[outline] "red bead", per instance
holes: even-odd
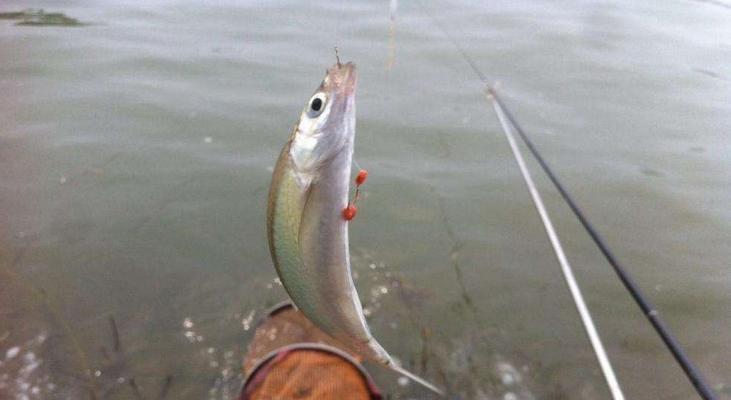
[[[351,220],[356,216],[357,210],[356,206],[352,204],[349,204],[343,211],[342,213],[343,217],[346,221],[350,221]]]
[[[368,174],[367,170],[361,169],[358,174],[355,180],[355,181],[357,185],[361,185],[366,181]]]

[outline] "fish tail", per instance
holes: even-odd
[[[403,368],[392,361],[385,365],[391,369],[400,374],[417,383],[421,385],[443,398],[445,397],[444,391],[438,388],[423,378],[420,377]]]
[[[378,361],[379,365],[386,367],[394,371],[423,386],[443,398],[445,397],[445,393],[434,385],[422,378],[414,374],[398,365],[389,354],[375,339],[371,338],[366,344],[373,353],[371,360]]]

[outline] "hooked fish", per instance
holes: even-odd
[[[398,366],[389,354],[373,337],[366,323],[359,298],[351,274],[348,232],[348,223],[342,212],[348,205],[351,169],[355,132],[355,96],[357,80],[356,66],[352,63],[341,64],[339,60],[327,72],[321,84],[306,104],[292,133],[283,148],[274,169],[268,200],[267,221],[268,242],[274,265],[284,287],[299,310],[318,327],[355,353],[395,370],[441,395],[441,391],[429,383]]]

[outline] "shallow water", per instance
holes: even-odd
[[[399,2],[393,26],[388,2],[335,2],[303,5],[297,2],[47,1],[3,1],[1,12],[43,8],[88,24],[75,28],[22,26],[0,19],[0,339],[0,398],[85,398],[91,389],[101,398],[133,398],[135,389],[145,397],[232,399],[240,384],[239,367],[255,321],[267,307],[285,298],[271,265],[264,232],[265,199],[273,163],[303,105],[333,59],[333,45],[360,67],[356,159],[371,174],[350,235],[357,282],[375,336],[409,367],[467,398],[605,399],[609,396],[542,228],[496,120],[482,96],[480,83],[418,2]],[[506,102],[649,297],[722,398],[731,398],[731,276],[728,267],[731,224],[731,141],[731,10],[726,2],[660,1],[485,3],[451,1],[426,4],[492,80],[497,80]],[[692,399],[693,390],[607,265],[550,186],[532,165],[628,399]],[[414,385],[400,386],[394,376],[372,368],[382,387],[400,397],[427,395]],[[120,335],[114,344],[112,324]]]

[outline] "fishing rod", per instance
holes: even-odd
[[[647,298],[626,269],[618,260],[608,246],[603,238],[589,221],[568,192],[512,114],[504,104],[485,74],[481,71],[476,63],[454,37],[434,16],[421,2],[416,1],[429,17],[433,24],[439,28],[445,36],[452,44],[482,83],[486,86],[487,92],[492,100],[496,104],[513,127],[550,180],[612,268],[672,355],[690,381],[697,392],[704,400],[716,400],[717,396],[700,371],[693,363],[660,316],[659,312]]]
[[[499,103],[495,102],[491,92],[487,92],[488,98],[492,103],[500,123],[523,177],[533,201],[541,219],[562,270],[564,277],[591,344],[593,348],[601,369],[614,400],[624,400],[624,396],[606,351],[604,347],[577,282],[571,266],[567,258],[539,192],[528,169],[509,123],[505,110]]]
[[[626,269],[618,260],[608,246],[603,238],[589,221],[547,163],[540,153],[498,96],[494,88],[488,86],[488,92],[494,101],[501,109],[529,150],[562,197],[601,252],[612,267],[623,284],[642,311],[695,388],[699,395],[705,400],[716,400],[717,396],[698,369],[690,359],[662,319],[658,310],[647,298]]]

